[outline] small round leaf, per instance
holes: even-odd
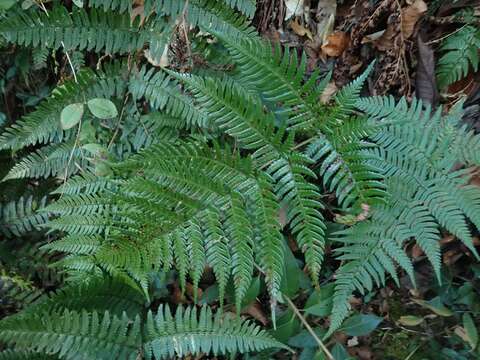
[[[69,105],[64,108],[61,113],[61,118],[60,120],[62,129],[67,130],[77,125],[80,121],[83,115],[84,111],[84,105],[81,103],[76,103]]]
[[[103,119],[108,119],[116,117],[118,114],[115,104],[111,101],[107,99],[100,98],[96,98],[88,101],[87,105],[89,109],[96,118]]]

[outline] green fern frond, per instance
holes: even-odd
[[[440,50],[444,53],[437,63],[437,79],[440,88],[443,88],[467,76],[469,71],[470,67],[476,72],[478,69],[480,62],[478,51],[480,47],[480,30],[473,26],[467,25],[462,28],[445,39],[442,44]]]
[[[27,12],[17,13],[13,12],[0,24],[0,36],[4,37],[8,42],[23,46],[44,47],[55,49],[64,48],[68,50],[92,50],[109,54],[120,53],[129,53],[143,48],[145,44],[149,45],[150,53],[160,57],[171,33],[164,22],[160,20],[149,21],[144,27],[140,27],[138,21],[131,22],[130,15],[110,12],[105,12],[94,9],[87,11],[77,8],[71,14],[64,6],[56,6],[46,14],[42,12]]]
[[[29,281],[18,275],[5,273],[3,269],[0,273],[0,296],[2,307],[6,307],[10,306],[19,309],[27,307],[38,299],[42,295],[42,291],[32,285]]]
[[[204,110],[196,106],[189,97],[185,96],[181,91],[177,83],[163,72],[157,72],[153,69],[148,69],[144,66],[142,69],[132,74],[129,83],[129,90],[135,100],[145,98],[153,109],[162,110],[173,117],[181,120],[189,127],[193,126],[206,127],[208,126],[207,116]]]
[[[227,212],[225,223],[226,232],[231,240],[231,250],[232,270],[235,292],[235,298],[237,313],[240,313],[241,307],[241,302],[250,286],[252,279],[252,275],[254,268],[254,257],[253,227],[249,220],[244,198],[239,194],[232,194],[231,203]]]
[[[114,315],[121,316],[123,312],[134,317],[136,314],[140,313],[146,303],[145,295],[138,288],[132,287],[118,278],[98,278],[94,277],[87,282],[77,283],[66,286],[52,294],[46,295],[23,312],[26,313],[38,313],[55,311],[60,312],[65,310],[86,311],[91,312],[95,311],[101,313],[108,311]]]
[[[161,306],[155,316],[150,311],[147,316],[146,329],[147,336],[143,348],[146,359],[167,359],[176,356],[183,357],[190,354],[200,353],[219,355],[238,352],[242,353],[262,350],[270,348],[286,348],[265,332],[252,323],[229,318],[218,313],[214,315],[208,307],[202,307],[199,313],[196,308],[178,308],[174,316],[172,316],[168,307]]]
[[[133,323],[124,315],[120,318],[110,315],[107,311],[103,314],[71,311],[67,310],[61,313],[33,314],[26,316],[15,316],[1,320],[0,341],[13,346],[17,349],[22,349],[37,352],[43,352],[62,357],[81,359],[123,359],[127,360],[135,359],[140,340],[139,321],[138,316]]]
[[[20,197],[19,201],[14,201],[4,204],[0,204],[0,232],[8,237],[21,236],[36,229],[47,222],[48,218],[46,214],[37,212],[46,205],[47,198],[45,197],[38,199],[32,196],[27,197]]]
[[[370,138],[378,146],[361,150],[367,157],[367,163],[381,170],[388,195],[386,205],[374,206],[369,211],[370,220],[359,223],[341,233],[339,240],[344,245],[336,250],[340,254],[339,259],[345,261],[338,271],[335,286],[334,304],[329,335],[339,327],[349,310],[348,299],[354,290],[360,291],[371,290],[374,284],[383,285],[385,272],[397,279],[394,262],[401,266],[413,280],[414,271],[410,260],[402,249],[403,243],[413,238],[423,250],[433,266],[436,276],[440,281],[440,226],[456,236],[478,257],[467,221],[478,222],[476,210],[479,206],[480,190],[467,184],[471,175],[467,169],[454,170],[458,161],[464,155],[464,139],[474,146],[478,142],[473,135],[465,136],[465,129],[443,118],[440,110],[433,113],[429,107],[423,108],[422,103],[415,101],[409,107],[403,99],[397,104],[390,98],[371,98],[358,101],[359,107],[374,119],[388,123]]]
[[[2,181],[6,181],[11,179],[32,178],[45,178],[58,176],[63,178],[67,178],[81,170],[89,170],[89,160],[85,156],[81,149],[74,147],[73,142],[70,141],[65,143],[48,145],[26,156],[11,169]]]
[[[80,174],[69,179],[69,181],[62,184],[57,189],[52,192],[53,194],[68,195],[78,195],[82,194],[87,195],[91,195],[114,187],[114,183],[107,178],[97,176],[91,172],[85,171]]]
[[[291,54],[287,48],[284,53],[277,44],[272,54],[271,45],[264,42],[257,38],[242,38],[234,37],[219,31],[213,32],[225,45],[231,54],[241,74],[241,82],[254,89],[258,89],[268,102],[281,103],[284,108],[283,112],[288,116],[288,126],[295,128],[303,128],[313,124],[321,124],[327,121],[323,107],[319,105],[318,99],[326,83],[321,84],[317,87],[318,74],[314,74],[304,83],[306,67],[306,58],[304,54],[300,61],[296,53]]]
[[[0,353],[0,360],[55,360],[59,359],[59,358],[55,356],[37,353],[32,352],[28,351],[20,351],[6,350],[1,352]]]
[[[63,131],[60,126],[60,113],[66,106],[74,103],[83,102],[87,99],[96,97],[105,98],[111,98],[117,96],[123,96],[125,89],[125,81],[122,77],[122,65],[117,65],[96,74],[88,69],[81,71],[77,76],[78,84],[74,79],[68,80],[54,90],[49,98],[41,103],[36,110],[20,119],[0,136],[0,149],[10,149],[15,150],[38,143],[45,144],[52,142],[57,142],[72,138],[73,134],[72,130]]]

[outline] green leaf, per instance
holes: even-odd
[[[300,327],[300,323],[294,312],[290,309],[286,310],[279,318],[277,322],[276,330],[272,331],[272,335],[279,341],[284,343],[288,341],[291,337],[299,331]]]
[[[339,343],[336,343],[333,347],[331,351],[331,353],[335,360],[346,360],[350,359],[350,357],[347,351],[343,345]]]
[[[82,0],[73,0],[73,2],[77,7],[82,8],[83,8],[84,5],[84,1]]]
[[[107,99],[96,98],[88,101],[87,104],[89,109],[96,118],[103,119],[110,119],[116,117],[118,114],[117,108],[113,102]]]
[[[82,146],[82,148],[90,153],[95,156],[100,156],[104,155],[108,153],[108,150],[103,146],[99,144],[93,143],[89,143],[91,144],[86,144]]]
[[[300,269],[299,263],[286,243],[284,241],[285,260],[284,258],[284,277],[283,277],[280,289],[286,295],[290,297],[294,296],[297,292],[300,287],[301,280],[300,280],[302,276],[306,276],[304,272]]]
[[[80,122],[84,112],[84,104],[80,103],[76,103],[69,105],[64,108],[61,113],[61,125],[62,129],[67,130],[76,126]]]
[[[242,301],[242,305],[245,307],[252,303],[257,297],[259,295],[260,291],[260,277],[256,276],[258,277],[253,278],[249,288],[246,293]]]
[[[0,10],[6,10],[13,6],[17,1],[15,0],[3,0],[1,1],[0,2]]]
[[[401,316],[398,321],[401,324],[407,326],[416,326],[422,323],[425,320],[421,317],[419,317],[411,315],[407,315],[405,316]]]
[[[304,309],[305,313],[321,317],[327,316],[331,313],[332,305],[332,299],[334,291],[334,283],[322,287],[318,290],[316,290],[311,294],[306,303]]]
[[[373,331],[383,320],[383,318],[374,315],[368,314],[359,314],[351,317],[346,320],[340,330],[344,332],[350,336],[362,336],[367,335]]]
[[[302,330],[301,332],[294,336],[288,339],[288,345],[299,348],[314,348],[318,347],[318,343],[313,337],[307,330]],[[325,329],[319,327],[313,329],[316,335],[320,338],[322,338],[326,332]]]
[[[475,349],[478,343],[478,332],[476,327],[472,318],[469,313],[464,313],[463,318],[463,326],[465,330],[467,337],[467,339],[472,349]]]
[[[448,317],[452,316],[454,313],[444,305],[439,297],[437,297],[428,301],[415,299],[413,301],[422,306],[430,310],[439,316]]]

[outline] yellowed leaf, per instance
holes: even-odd
[[[419,317],[411,315],[407,315],[405,316],[401,316],[398,321],[401,324],[405,326],[416,326],[422,323],[425,320],[421,317]]]
[[[302,36],[306,36],[311,40],[313,40],[313,37],[311,31],[306,28],[303,25],[299,24],[297,20],[296,19],[290,22],[291,29],[298,35],[304,37]]]

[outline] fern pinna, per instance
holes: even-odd
[[[285,237],[294,239],[315,287],[324,279],[323,266],[327,246],[331,248],[339,266],[334,277],[333,307],[326,338],[338,330],[350,311],[350,297],[356,292],[363,294],[385,284],[387,277],[398,283],[398,266],[415,282],[415,269],[404,247],[414,240],[430,260],[440,282],[440,236],[444,230],[456,236],[477,257],[470,226],[479,226],[480,190],[469,183],[471,167],[479,165],[480,139],[460,124],[461,112],[457,107],[446,115],[421,103],[384,97],[361,98],[360,91],[375,65],[371,63],[360,77],[340,90],[328,105],[318,102],[330,75],[307,74],[306,57],[263,41],[248,24],[256,4],[250,0],[144,1],[142,17],[131,21],[139,11],[127,0],[91,0],[85,8],[69,11],[61,5],[24,12],[15,9],[0,25],[0,35],[8,42],[36,48],[40,42],[54,50],[69,52],[86,50],[117,58],[92,70],[85,67],[61,84],[35,110],[5,129],[0,138],[0,149],[17,152],[21,158],[6,174],[5,182],[25,178],[55,178],[58,186],[41,212],[31,214],[3,230],[15,234],[46,222],[53,239],[41,248],[62,255],[54,265],[66,270],[70,284],[53,294],[45,295],[22,312],[2,320],[0,342],[15,348],[0,354],[0,359],[29,357],[79,359],[159,359],[201,353],[225,354],[285,347],[262,329],[222,311],[231,286],[238,315],[256,273],[263,274],[268,290],[273,314],[284,299],[281,282],[285,277]],[[134,61],[124,53],[133,52],[139,58],[163,55],[166,43],[182,22],[188,22],[218,40],[234,67],[229,72],[163,69]],[[218,285],[220,308],[214,315],[209,307],[178,307],[174,316],[166,305],[160,305],[153,289],[156,276],[174,271],[183,292],[191,282],[195,299],[206,268],[212,269]],[[110,118],[96,117],[94,112],[82,111],[80,121],[65,129],[60,120],[62,110],[73,103],[83,107],[92,99],[109,100],[119,111]],[[333,220],[338,231],[329,231]],[[108,26],[109,32],[94,31]],[[41,29],[32,32],[32,24]]]

